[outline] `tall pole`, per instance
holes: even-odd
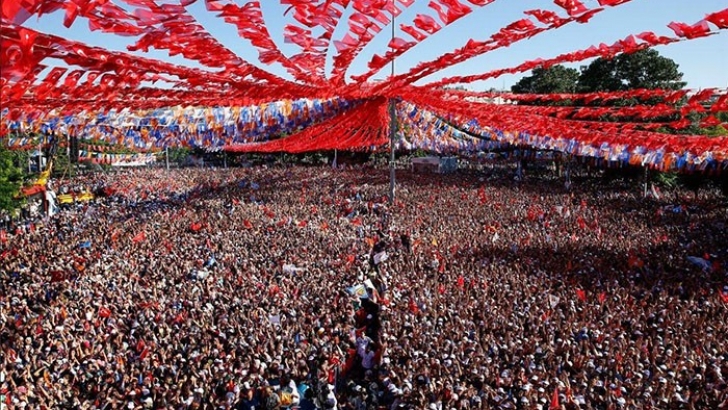
[[[390,178],[389,201],[390,205],[393,205],[395,200],[395,162],[396,128],[397,124],[396,121],[396,114],[395,99],[390,98],[389,103],[390,125]],[[394,0],[392,0],[392,22],[391,37],[394,41],[395,31],[395,7]],[[395,58],[392,58],[391,65],[391,79],[394,79],[395,69]]]

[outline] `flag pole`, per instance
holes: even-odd
[[[396,125],[397,127],[396,118],[396,114],[395,99],[390,98],[389,103],[390,125],[390,176],[389,199],[390,206],[394,204],[395,196],[395,153]],[[395,7],[394,0],[392,0],[392,20],[391,39],[394,40],[395,32]],[[395,59],[393,56],[391,63],[391,79],[394,79],[395,69]]]

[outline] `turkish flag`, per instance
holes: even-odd
[[[728,29],[728,8],[720,11],[710,14],[706,16],[706,20],[711,23],[715,25],[721,29]]]
[[[575,17],[588,11],[588,10],[584,4],[577,0],[554,0],[555,4],[565,9],[570,17]]]
[[[613,7],[630,1],[632,0],[597,0],[601,7],[602,6],[608,6]]]

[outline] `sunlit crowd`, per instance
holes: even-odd
[[[645,199],[640,187],[589,179],[564,188],[563,181],[532,177],[516,182],[508,172],[466,170],[449,175],[399,172],[395,203],[388,203],[386,171],[322,167],[279,166],[225,169],[136,170],[50,181],[51,188],[86,186],[97,195],[93,201],[64,205],[51,217],[41,208],[22,220],[4,221],[0,239],[0,404],[8,409],[335,409],[354,410],[385,409],[728,409],[728,213],[719,194],[708,190]]]

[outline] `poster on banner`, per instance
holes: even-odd
[[[689,256],[688,255],[687,260],[699,267],[704,271],[707,272],[711,270],[712,264],[707,260],[703,258],[694,256]]]
[[[389,257],[386,251],[382,251],[374,255],[374,264],[377,265],[387,260]]]
[[[365,281],[364,279],[364,285],[366,288],[367,289],[376,289],[373,283],[370,279],[366,279]]]
[[[552,295],[550,294],[548,297],[549,301],[549,305],[551,308],[552,309],[556,307],[559,303],[560,302],[560,298],[558,296]]]
[[[349,294],[357,298],[368,298],[368,292],[366,286],[362,284],[358,284],[350,287],[346,289]]]
[[[294,275],[298,272],[304,271],[307,269],[298,267],[296,265],[290,264],[284,264],[282,269],[284,274]]]

